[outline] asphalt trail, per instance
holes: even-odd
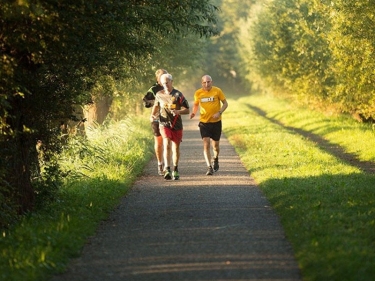
[[[99,280],[260,280],[301,280],[300,271],[296,262],[289,242],[285,239],[284,232],[277,216],[262,193],[251,178],[225,136],[221,138],[220,170],[212,176],[205,176],[206,169],[203,157],[203,149],[197,125],[198,119],[189,120],[184,116],[184,138],[181,146],[180,181],[167,181],[157,174],[157,163],[155,159],[148,164],[143,174],[136,182],[133,188],[106,220],[102,222],[95,235],[87,243],[80,257],[71,261],[66,273],[53,277],[52,281]]]

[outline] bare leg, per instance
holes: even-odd
[[[155,136],[154,139],[154,148],[157,160],[159,165],[163,163],[163,141],[162,136]]]
[[[173,153],[172,151],[173,157],[173,164],[174,166],[178,166],[180,155],[180,143],[178,143],[172,142],[172,147]]]
[[[216,141],[212,140],[213,153],[214,157],[212,164],[214,172],[217,172],[219,169],[219,160],[218,158],[220,150],[219,145],[219,141]]]
[[[210,142],[210,138],[208,137],[204,137],[203,140],[203,148],[204,156],[207,166],[210,166],[211,164],[211,159]]]
[[[212,140],[212,144],[213,150],[214,158],[217,158],[219,155],[220,149],[219,145],[220,141],[216,141]]]
[[[164,160],[164,167],[170,167],[171,163],[171,153],[172,155],[171,140],[168,138],[163,138]]]

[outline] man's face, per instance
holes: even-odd
[[[202,78],[202,87],[205,91],[209,91],[212,87],[212,81],[209,77],[206,77]]]
[[[161,80],[161,82],[164,88],[166,88],[170,91],[172,88],[172,81],[164,77],[162,77]]]

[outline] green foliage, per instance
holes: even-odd
[[[250,65],[250,78],[257,84],[261,83],[269,88],[280,88],[302,99],[307,95],[314,93],[313,97],[318,100],[324,100],[326,93],[326,88],[330,84],[331,78],[327,70],[327,57],[329,57],[329,51],[327,51],[327,44],[322,37],[325,31],[322,27],[320,19],[321,15],[315,12],[311,8],[311,4],[304,1],[269,1],[263,7],[256,6],[253,11],[255,19],[246,23],[248,29],[242,31],[245,35],[247,31],[249,36],[244,36],[242,40],[242,45],[248,45],[248,51],[249,57],[247,60]],[[258,79],[265,80],[265,82],[257,81]]]
[[[4,180],[0,186],[0,227],[2,228],[15,223],[19,218],[18,214],[17,213],[17,209],[18,207],[13,199],[11,189]]]
[[[333,16],[331,18],[331,23],[332,27],[327,39],[330,43],[330,47],[332,51],[332,69],[335,73],[337,77],[337,85],[331,94],[333,101],[340,104],[340,109],[347,112],[359,114],[366,118],[375,117],[375,102],[374,97],[375,89],[373,83],[374,77],[373,70],[375,66],[374,59],[374,46],[375,33],[373,29],[374,12],[375,4],[373,1],[362,1],[359,3],[351,3],[344,1],[340,1],[334,5],[327,8]]]
[[[34,0],[14,1],[0,0],[0,7],[0,157],[5,163],[1,170],[1,180],[8,183],[20,213],[32,210],[34,206],[34,191],[30,175],[37,174],[39,161],[35,148],[37,140],[41,140],[45,148],[53,153],[61,150],[61,145],[58,141],[60,124],[76,117],[75,109],[103,96],[109,97],[121,94],[119,84],[125,84],[128,92],[134,89],[132,82],[146,76],[150,68],[151,57],[156,56],[167,45],[170,51],[175,41],[192,35],[204,37],[208,37],[217,33],[215,28],[217,8],[207,0],[171,1],[164,1],[162,5],[156,0],[139,1],[135,0],[93,1],[38,1]],[[48,180],[44,183],[38,182],[39,186],[51,184]],[[173,61],[173,53],[168,53],[168,59]],[[153,62],[163,62],[162,58]]]
[[[54,161],[50,161],[43,165],[42,166],[42,171],[37,177],[32,180],[35,196],[35,208],[40,209],[47,206],[56,200],[56,196],[61,185],[62,181],[62,174],[60,169],[59,164]]]
[[[243,24],[240,40],[244,49],[242,57],[248,64],[250,72],[248,78],[254,84],[275,93],[281,92],[289,95],[308,104],[323,107],[332,107],[342,112],[358,115],[363,119],[372,119],[375,115],[375,107],[373,77],[374,61],[374,35],[372,24],[374,4],[370,1],[364,1],[360,3],[343,1],[320,1],[292,0],[285,1],[272,0],[260,1],[248,14],[248,19]]]
[[[230,142],[234,145],[242,161],[279,215],[288,239],[292,244],[294,252],[302,272],[302,280],[371,280],[375,274],[374,231],[375,195],[374,191],[375,179],[374,174],[366,174],[339,153],[332,152],[329,148],[340,146],[345,152],[356,156],[363,161],[370,160],[375,166],[375,150],[371,146],[374,134],[371,126],[359,123],[344,116],[325,116],[318,112],[313,112],[284,100],[264,96],[244,96],[239,98],[227,95],[229,106],[225,113],[223,129]],[[327,140],[330,145],[322,145]],[[350,135],[351,141],[347,140]]]
[[[0,280],[47,280],[50,275],[63,271],[69,259],[78,255],[87,238],[93,234],[99,222],[103,220],[125,194],[150,158],[153,154],[151,150],[153,140],[147,118],[139,117],[120,122],[112,123],[105,127],[100,127],[92,130],[87,139],[70,140],[62,153],[59,163],[61,167],[67,174],[63,187],[58,190],[57,199],[35,212],[23,217],[21,221],[10,228],[1,232],[0,239]]]
[[[144,149],[149,142],[149,125],[144,123],[134,117],[129,117],[125,120],[115,122],[111,122],[105,126],[99,126],[96,128],[90,128],[85,138],[74,137],[69,140],[65,146],[60,158],[59,162],[62,167],[63,173],[67,175],[66,181],[82,178],[82,179],[95,177],[100,178],[103,176],[108,177],[112,174],[123,173],[121,170],[130,168],[138,170],[144,162],[143,158],[148,158],[152,149]],[[144,126],[142,129],[140,123]],[[138,132],[133,131],[138,129]]]
[[[203,48],[204,55],[200,67],[199,79],[203,74],[208,74],[213,77],[215,85],[223,88],[224,90],[236,88],[238,90],[246,85],[245,75],[246,77],[247,67],[243,59],[240,55],[241,49],[239,42],[240,36],[239,31],[242,24],[242,19],[246,17],[248,12],[254,1],[226,0],[215,0],[216,5],[220,8],[221,13],[219,15],[218,27],[220,31],[220,36],[212,37]],[[200,86],[199,81],[198,81],[198,87]]]

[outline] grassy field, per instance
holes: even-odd
[[[94,233],[100,221],[106,218],[131,186],[153,154],[153,141],[150,126],[146,117],[132,118],[98,129],[90,131],[87,139],[72,139],[67,148],[60,158],[61,165],[70,174],[64,186],[60,191],[57,200],[44,209],[24,218],[19,224],[8,230],[2,232],[0,238],[0,280],[13,281],[35,281],[48,280],[50,275],[63,271],[70,257],[78,256],[88,237]]]
[[[264,96],[233,97],[228,96],[229,107],[224,116],[223,126],[225,134],[240,156],[243,162],[280,217],[287,236],[291,243],[303,275],[303,280],[374,280],[375,276],[375,176],[360,169],[357,165],[375,163],[375,134],[372,126],[359,123],[349,117],[328,116],[292,105],[286,101]]]
[[[223,127],[225,135],[235,147],[243,162],[280,217],[287,236],[292,245],[303,275],[303,280],[375,280],[375,174],[362,170],[357,166],[375,162],[374,130],[372,126],[358,123],[351,118],[330,116],[300,108],[284,101],[264,96],[237,97],[228,95],[229,108],[223,115]],[[18,225],[0,234],[0,280],[19,281],[47,280],[50,275],[63,270],[69,258],[78,255],[87,238],[93,234],[98,224],[118,203],[153,154],[151,133],[147,119],[143,117],[124,121],[90,132],[87,141],[74,140],[60,161],[70,175],[69,180],[61,190],[58,200],[43,210],[27,217]]]

